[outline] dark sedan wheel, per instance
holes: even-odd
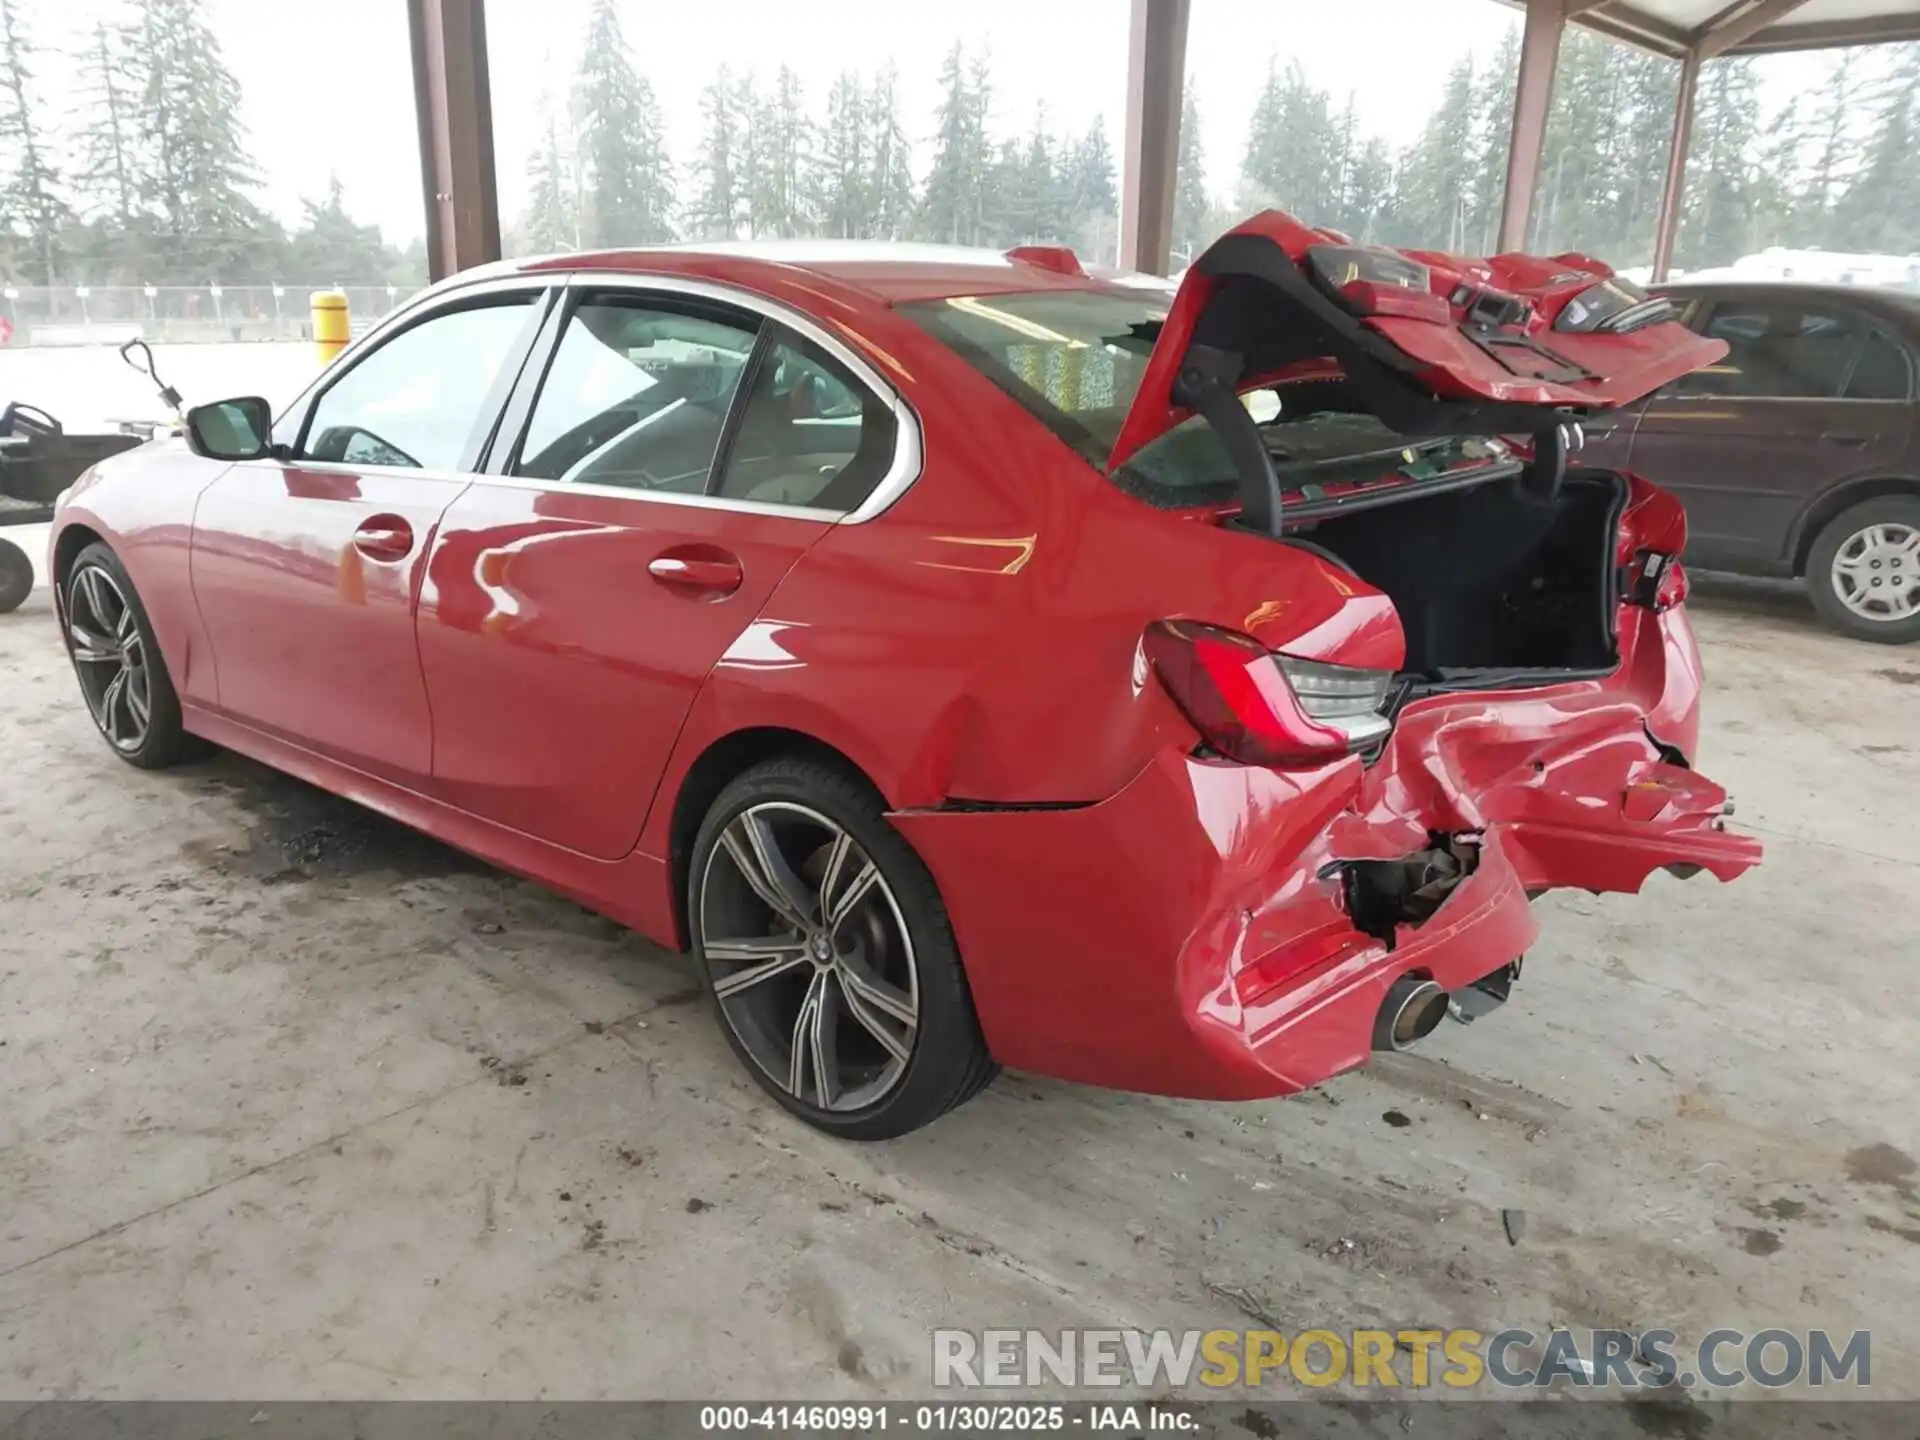
[[[88,710],[100,732],[120,757],[141,768],[160,769],[184,757],[193,744],[182,728],[179,703],[150,624],[130,578],[116,556],[105,545],[93,544],[82,550],[67,573],[63,589],[64,635]]]
[[[886,821],[877,798],[852,776],[818,762],[794,758],[767,762],[738,777],[716,800],[696,839],[689,876],[689,916],[694,946],[728,1039],[759,1083],[785,1107],[822,1130],[851,1139],[883,1139],[920,1127],[979,1091],[995,1073],[977,1023],[943,905],[922,862]]]
[[[1819,534],[1810,551],[1806,575],[1814,601],[1824,618],[1839,630],[1858,638],[1884,643],[1904,643],[1920,640],[1920,497],[1888,496],[1858,504],[1834,519]]]

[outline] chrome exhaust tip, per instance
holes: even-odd
[[[1389,989],[1376,1018],[1373,1030],[1373,1049],[1394,1052],[1407,1050],[1431,1033],[1448,1013],[1448,994],[1432,980],[1408,974],[1397,978]]]

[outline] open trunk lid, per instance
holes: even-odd
[[[1215,242],[1187,271],[1157,337],[1143,377],[1107,460],[1110,472],[1196,412],[1220,433],[1242,478],[1243,524],[1277,532],[1279,491],[1267,449],[1237,396],[1309,367],[1336,365],[1359,404],[1402,434],[1522,434],[1534,437],[1537,463],[1562,468],[1572,425],[1647,396],[1663,385],[1726,355],[1725,344],[1689,332],[1668,302],[1641,294],[1588,257],[1511,254],[1480,260],[1429,252],[1355,246],[1333,232],[1315,230],[1278,211],[1253,216]]]

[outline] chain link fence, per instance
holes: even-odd
[[[223,343],[311,339],[310,294],[325,285],[213,285],[198,286],[47,287],[6,285],[0,292],[0,318],[5,320],[3,342],[10,346],[118,344],[135,337],[166,343]],[[408,300],[414,292],[404,287],[344,285],[355,335]]]

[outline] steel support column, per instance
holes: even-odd
[[[1131,0],[1126,129],[1120,223],[1120,266],[1165,275],[1170,263],[1183,83],[1190,0]]]
[[[1666,173],[1662,191],[1652,267],[1652,278],[1656,281],[1667,279],[1670,269],[1680,220],[1698,82],[1703,59],[1701,50],[1697,47],[1688,52],[1683,60]]]
[[[483,0],[408,0],[420,152],[426,214],[426,248],[432,281],[501,257],[501,249]]]
[[[1530,209],[1537,186],[1557,62],[1568,13],[1564,0],[1527,0],[1498,243],[1501,252],[1525,248]]]

